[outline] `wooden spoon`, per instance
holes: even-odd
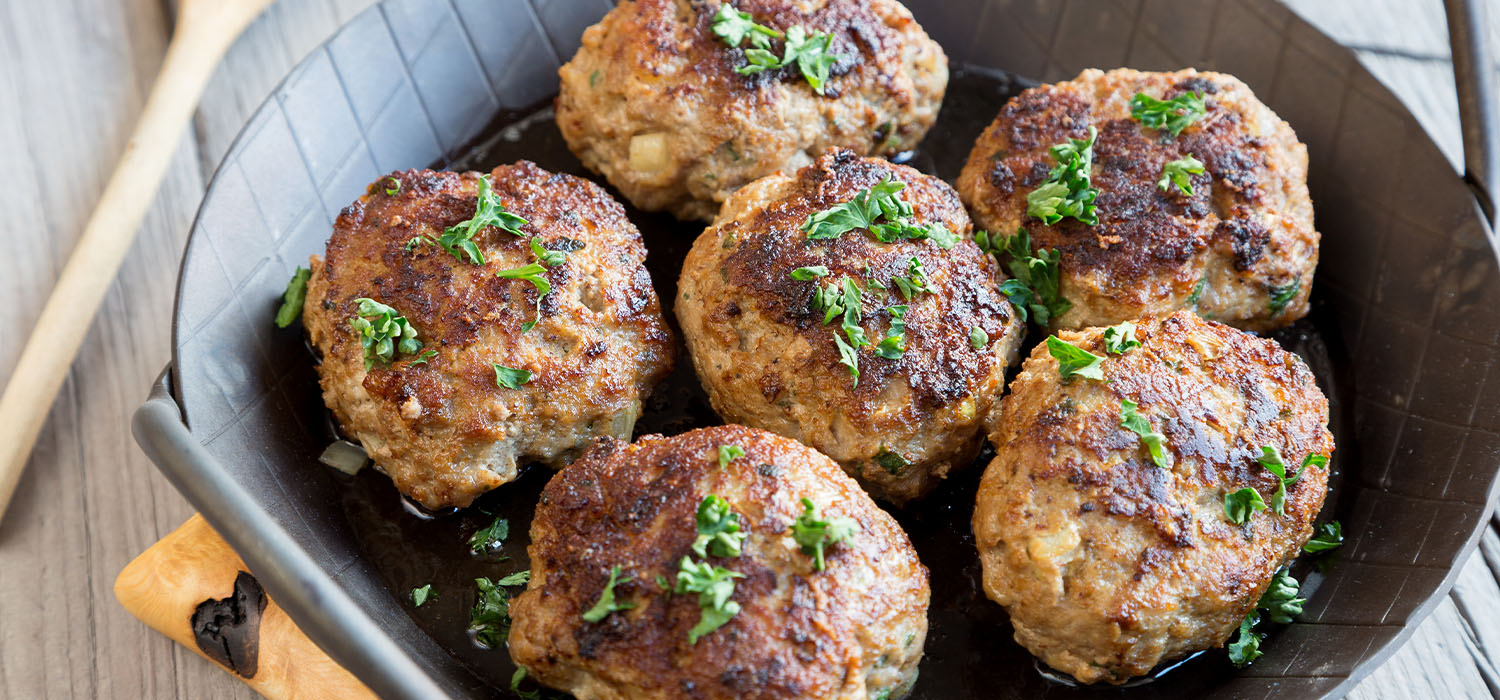
[[[178,142],[213,71],[230,45],[273,0],[181,0],[174,33],[160,72],[124,152],[42,312],[0,400],[0,518],[4,512],[52,404],[98,308],[124,258],[153,199]]]

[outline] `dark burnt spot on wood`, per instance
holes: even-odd
[[[267,603],[267,597],[256,579],[249,572],[240,571],[235,579],[231,595],[221,599],[205,600],[197,606],[190,618],[189,623],[197,646],[204,654],[244,678],[253,678],[258,670],[258,652],[261,617]]]

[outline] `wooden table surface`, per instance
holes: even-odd
[[[65,384],[0,530],[0,698],[248,698],[254,694],[220,669],[146,628],[114,603],[112,579],[130,559],[185,520],[192,510],[134,445],[127,420],[169,357],[172,303],[178,264],[192,217],[216,164],[247,117],[295,63],[370,0],[281,0],[238,41],[211,82],[190,132],[182,141],[142,231]],[[28,332],[127,138],[162,58],[171,29],[171,11],[165,0],[0,0],[0,197],[0,210],[9,212],[0,235],[0,374],[8,377]],[[1351,698],[1454,698],[1500,696],[1500,538],[1493,523],[1450,595],[1398,653],[1351,694]],[[1455,162],[1458,157],[1459,133],[1441,0],[1294,0],[1292,7],[1338,40],[1357,48],[1366,65],[1398,94]],[[1500,0],[1490,0],[1491,25],[1500,26]]]

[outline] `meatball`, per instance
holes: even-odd
[[[1053,329],[1101,326],[1190,307],[1204,317],[1252,331],[1282,327],[1305,315],[1320,242],[1306,185],[1307,155],[1290,126],[1254,97],[1247,85],[1232,76],[1189,69],[1169,74],[1117,69],[1108,73],[1088,69],[1072,81],[1032,88],[1008,102],[976,143],[957,184],[979,227],[1002,235],[1027,232],[1033,248],[1059,252],[1061,294],[1072,308],[1049,319]],[[1089,138],[1089,128],[1098,130],[1091,150],[1097,226],[1069,216],[1052,225],[1028,214],[1028,196],[1045,185],[1056,162],[1049,149],[1056,145]],[[1138,92],[1160,101],[1201,96],[1203,115],[1175,135],[1132,118],[1132,99]],[[1168,174],[1169,162],[1188,190],[1184,192]],[[1169,114],[1189,114],[1189,108],[1173,108]]]
[[[551,173],[525,161],[497,168],[489,175],[411,170],[381,178],[338,216],[323,260],[313,256],[303,320],[321,360],[318,369],[325,401],[344,430],[359,442],[402,492],[429,508],[464,507],[480,494],[517,477],[517,460],[535,460],[555,467],[565,464],[600,436],[628,437],[652,386],[670,371],[674,358],[673,343],[644,263],[645,247],[623,209],[601,187],[575,176]]]
[[[633,445],[606,439],[555,476],[544,489],[530,532],[531,579],[527,590],[512,602],[508,646],[514,662],[542,683],[567,691],[581,700],[640,698],[901,698],[915,681],[927,629],[928,574],[901,528],[827,457],[797,442],[755,429],[731,425],[701,429],[673,437],[645,436]],[[719,599],[691,583],[710,569],[727,589]]]
[[[983,442],[983,418],[1003,390],[1005,369],[1016,356],[1024,325],[997,286],[999,265],[971,240],[972,226],[957,195],[946,183],[905,167],[836,150],[793,174],[776,174],[746,186],[733,195],[714,224],[699,237],[684,261],[675,307],[694,365],[715,410],[727,421],[747,424],[800,440],[836,459],[875,495],[899,504],[928,492],[951,471],[970,465]],[[954,238],[940,245],[938,237],[881,242],[862,228],[831,238],[814,238],[802,228],[811,215],[845,204],[887,179],[905,186],[895,196],[911,206],[913,223],[941,228]],[[796,272],[801,268],[820,268],[821,277]],[[888,340],[904,329],[900,342]]]
[[[925,34],[906,8],[893,0],[823,0],[814,4],[784,0],[736,0],[727,11],[718,0],[637,0],[621,3],[583,34],[581,49],[559,72],[562,84],[556,102],[557,125],[572,150],[589,169],[601,173],[635,205],[646,210],[666,210],[683,219],[710,220],[734,189],[779,169],[801,167],[834,145],[866,155],[891,155],[913,148],[935,121],[948,80],[947,60],[941,48]],[[746,75],[751,39],[741,38],[736,48],[714,32],[715,19],[721,11],[748,13],[755,23],[781,34],[800,31],[807,44],[821,46],[816,36],[832,36],[824,54],[836,57],[819,92],[795,64]],[[786,57],[786,39],[771,38],[768,51],[779,59]]]
[[[1281,479],[1259,463],[1266,446],[1278,450],[1290,476],[1308,456],[1328,457],[1333,449],[1327,402],[1302,360],[1271,342],[1182,311],[1141,320],[1133,333],[1141,345],[1115,355],[1106,349],[1104,328],[1058,333],[1062,340],[1101,357],[1102,379],[1060,378],[1059,363],[1043,343],[1030,355],[1003,402],[991,436],[997,453],[981,479],[973,521],[986,595],[1008,609],[1017,641],[1044,662],[1085,682],[1123,683],[1163,662],[1222,644],[1256,604],[1275,572],[1292,560],[1309,537],[1326,492],[1328,469],[1317,457],[1285,490],[1283,515],[1273,507]],[[1240,525],[1230,519],[1225,494],[1253,488],[1272,508],[1255,511]],[[1160,468],[1147,438],[1121,424],[1133,412],[1163,438]]]

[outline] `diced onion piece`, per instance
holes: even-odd
[[[665,170],[668,166],[668,155],[666,133],[653,133],[639,134],[632,137],[629,147],[629,160],[632,170],[643,173],[653,173]]]
[[[337,440],[328,445],[320,456],[319,461],[324,464],[349,475],[354,475],[362,469],[368,461],[368,456],[362,447],[343,440]]]

